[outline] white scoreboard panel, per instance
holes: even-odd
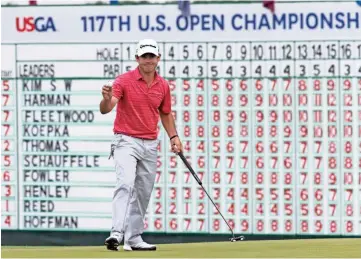
[[[158,70],[169,82],[172,92],[173,112],[186,154],[215,201],[235,231],[240,233],[303,234],[360,234],[361,182],[361,41],[334,41],[270,42],[161,42],[163,60]],[[2,223],[4,228],[32,229],[58,229],[107,230],[111,223],[111,200],[114,184],[113,161],[108,160],[114,114],[103,116],[98,111],[101,85],[111,78],[136,66],[132,60],[135,43],[120,44],[2,45],[7,61],[3,70],[15,71],[11,78],[2,80]],[[161,129],[156,185],[145,222],[147,232],[194,232],[227,233],[228,229],[215,209],[179,158],[169,151],[168,138]]]
[[[192,31],[179,36],[182,40],[159,39],[162,58],[157,71],[169,81],[172,97],[173,112],[186,156],[214,200],[236,233],[254,234],[327,235],[361,235],[361,38],[355,34],[353,39],[328,38],[322,39],[290,37],[267,39],[259,30],[250,40],[234,36],[233,40],[222,39],[192,40]],[[132,40],[103,42],[86,40],[73,43],[60,38],[48,43],[33,40],[2,44],[1,129],[1,165],[2,229],[9,229],[109,231],[111,225],[111,202],[115,180],[113,161],[108,159],[115,113],[101,115],[98,110],[102,84],[135,67],[134,57],[137,37]],[[159,123],[160,141],[156,182],[145,220],[146,232],[172,233],[229,233],[228,228],[192,175],[175,154],[170,151],[168,137]],[[69,9],[69,21],[74,16]]]

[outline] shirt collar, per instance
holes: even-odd
[[[142,78],[142,76],[139,70],[139,66],[134,70],[135,76],[135,77],[137,80],[141,80]],[[159,81],[159,76],[157,72],[155,70],[155,76],[154,80],[157,81]]]

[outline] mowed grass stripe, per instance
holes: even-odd
[[[202,243],[163,244],[157,246],[157,251],[140,251],[126,252],[121,249],[117,252],[111,251],[107,251],[104,246],[72,247],[63,247],[59,246],[43,247],[2,247],[2,258],[361,258],[361,238],[356,239],[313,239],[291,240],[265,241],[224,242]]]

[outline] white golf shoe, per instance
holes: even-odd
[[[154,245],[149,244],[143,241],[142,242],[135,244],[130,245],[130,244],[125,242],[125,243],[123,247],[124,251],[152,251],[156,250],[156,246]]]

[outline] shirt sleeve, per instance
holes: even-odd
[[[113,91],[113,96],[119,99],[123,96],[124,92],[124,80],[122,76],[118,76],[114,82],[113,85],[112,89]]]
[[[169,114],[171,111],[171,100],[170,89],[168,84],[166,84],[165,87],[166,88],[165,95],[161,104],[159,108],[160,111],[165,114]]]

